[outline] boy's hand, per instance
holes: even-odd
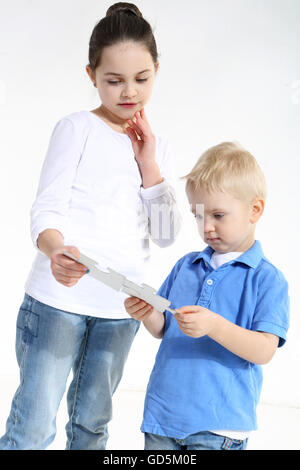
[[[129,297],[124,301],[124,305],[127,312],[131,317],[139,321],[143,321],[147,318],[148,318],[151,313],[153,313],[154,309],[153,306],[150,305],[144,301],[138,298],[134,297]]]
[[[194,338],[198,338],[211,333],[215,325],[218,315],[215,313],[203,307],[199,306],[185,306],[175,310],[180,313],[177,313],[174,315],[176,319],[180,329],[183,333]]]

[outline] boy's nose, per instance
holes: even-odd
[[[213,232],[215,231],[214,226],[211,222],[207,221],[205,221],[204,224],[204,232],[206,233]]]

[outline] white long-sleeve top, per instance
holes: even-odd
[[[170,245],[174,240],[180,228],[181,219],[176,203],[174,188],[174,178],[170,152],[167,142],[163,139],[156,136],[156,160],[160,168],[163,182],[147,189],[142,187],[142,180],[129,137],[112,129],[96,115],[89,111],[80,111],[68,115],[59,120],[53,131],[41,173],[37,195],[31,209],[31,236],[37,253],[25,285],[25,291],[38,301],[62,310],[91,316],[109,318],[129,318],[124,306],[125,294],[116,291],[86,274],[72,287],[67,287],[55,280],[50,267],[50,259],[38,249],[37,242],[38,236],[44,229],[57,229],[64,236],[64,244],[76,246],[82,253],[96,260],[104,270],[109,267],[123,274],[129,279],[138,283],[145,282],[146,269],[150,255],[149,237],[157,244],[162,247]]]

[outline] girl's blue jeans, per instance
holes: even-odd
[[[54,439],[56,432],[56,417],[70,371],[73,370],[73,378],[67,394],[69,420],[66,426],[67,440],[66,449],[104,450],[108,436],[107,424],[112,417],[112,396],[119,383],[131,344],[139,328],[140,322],[130,318],[114,320],[75,314],[56,309],[40,302],[25,293],[24,299],[19,311],[17,321],[16,350],[17,359],[20,369],[20,384],[14,396],[6,426],[6,433],[0,440],[0,449],[22,450],[31,449],[46,449]]]

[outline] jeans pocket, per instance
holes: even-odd
[[[33,337],[37,337],[38,335],[39,315],[21,306],[19,310],[17,321],[17,329],[22,330],[22,339],[26,344],[31,342]]]

